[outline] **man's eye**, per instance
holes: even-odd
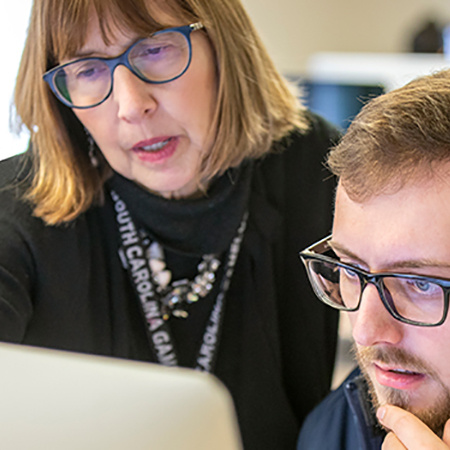
[[[409,283],[410,288],[414,290],[416,292],[420,294],[422,294],[431,295],[440,294],[441,290],[440,286],[434,283],[430,282],[426,280],[411,280]]]
[[[357,273],[353,270],[349,268],[343,268],[340,270],[343,270],[344,274],[347,278],[358,278],[358,277]]]

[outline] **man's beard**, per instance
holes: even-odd
[[[354,344],[354,351],[362,373],[367,381],[370,396],[375,410],[382,404],[392,404],[408,411],[412,413],[428,426],[432,431],[441,438],[446,421],[450,418],[450,389],[446,387],[434,370],[430,369],[423,361],[401,349],[396,348],[386,349],[374,347],[366,347],[358,349]],[[434,404],[430,404],[425,408],[416,408],[410,405],[410,395],[408,391],[381,386],[383,398],[379,399],[373,382],[368,374],[367,369],[374,362],[382,362],[386,364],[397,364],[419,373],[425,374],[439,385],[441,389]]]

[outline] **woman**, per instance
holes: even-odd
[[[314,301],[297,258],[297,251],[329,231],[332,185],[322,167],[323,155],[338,135],[332,127],[300,106],[268,56],[239,0],[35,0],[14,98],[18,116],[31,133],[30,150],[0,164],[1,191],[0,234],[0,334],[1,340],[196,368],[213,372],[227,385],[234,399],[246,449],[294,448],[299,425],[312,406],[327,393],[333,368],[337,321],[336,314]]]

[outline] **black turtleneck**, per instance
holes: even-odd
[[[220,287],[229,247],[242,220],[245,211],[248,207],[251,175],[253,164],[248,162],[237,169],[231,169],[213,181],[205,195],[201,198],[176,200],[166,199],[149,192],[132,181],[115,172],[107,184],[110,189],[114,189],[126,204],[137,228],[144,231],[151,239],[159,242],[163,247],[167,267],[172,273],[172,281],[185,278],[192,279],[199,273],[197,267],[204,253],[218,255],[222,264],[216,275],[216,279],[213,290],[197,303],[190,305],[188,319],[170,317],[169,324],[174,340],[180,366],[194,367],[205,328]]]
[[[230,169],[212,182],[207,192],[203,197],[195,199],[167,199],[153,194],[138,185],[134,182],[116,173],[112,176],[107,185],[114,189],[126,203],[136,225],[148,233],[151,238],[158,241],[165,249],[181,254],[193,256],[199,256],[211,253],[220,254],[227,249],[241,221],[248,202],[252,167],[250,162],[236,169]]]

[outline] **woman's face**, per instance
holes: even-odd
[[[121,64],[114,72],[114,86],[111,96],[100,105],[89,109],[74,109],[74,113],[91,134],[111,167],[125,177],[166,198],[183,198],[195,195],[199,189],[198,176],[202,156],[211,149],[213,136],[212,119],[216,104],[216,66],[212,47],[204,31],[191,32],[192,52],[192,61],[186,73],[179,78],[166,84],[150,84],[141,80]],[[124,52],[139,36],[118,34],[112,44],[108,46],[102,40],[97,20],[91,20],[85,45],[73,59],[84,56],[114,57]],[[188,25],[159,14],[161,22],[173,26]]]

